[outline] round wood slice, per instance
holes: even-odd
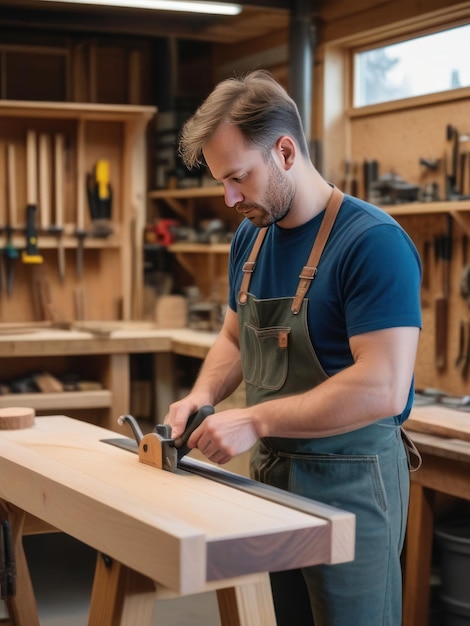
[[[9,407],[0,409],[0,430],[10,430],[28,428],[34,425],[35,410],[31,408],[21,407]]]

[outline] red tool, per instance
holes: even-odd
[[[169,219],[158,219],[155,223],[147,225],[145,229],[145,239],[147,243],[154,244],[159,244],[165,246],[169,245],[175,241],[175,236],[172,230],[175,227],[179,226],[179,222],[177,220]]]

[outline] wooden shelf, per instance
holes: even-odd
[[[83,238],[83,248],[90,248],[100,249],[113,248],[119,248],[122,246],[121,237],[114,235],[107,237],[95,237],[90,235]],[[45,249],[57,249],[59,246],[59,239],[57,235],[38,235],[38,248],[39,252]],[[77,249],[79,246],[77,236],[67,234],[61,236],[61,244],[64,249]],[[26,248],[25,241],[25,236],[15,235],[11,241],[13,248],[19,251]],[[0,247],[6,246],[6,236],[0,236]]]
[[[224,194],[224,190],[223,186],[216,185],[211,187],[198,187],[186,188],[166,189],[162,189],[149,191],[148,196],[149,199],[163,199],[161,200],[172,199],[189,200],[194,198],[215,197],[222,197]]]
[[[89,409],[110,408],[112,405],[112,393],[108,390],[97,390],[95,391],[90,391],[54,393],[43,393],[11,394],[0,396],[0,407],[28,406],[37,410],[57,411],[61,412],[71,409]]]
[[[0,100],[0,116],[5,117],[9,116],[17,118],[23,117],[30,118],[78,119],[90,121],[125,121],[140,118],[148,122],[156,114],[156,108],[148,106],[107,104],[62,102],[27,101],[11,100]]]
[[[391,215],[395,217],[417,215],[425,215],[448,214],[455,220],[466,234],[470,237],[470,200],[464,200],[460,201],[447,201],[424,203],[412,203],[400,205],[389,205],[382,208]]]
[[[147,196],[150,201],[159,200],[166,203],[175,214],[190,224],[194,222],[194,214],[195,204],[197,200],[212,198],[223,198],[224,194],[224,189],[222,185],[216,185],[207,187],[199,187],[167,189],[159,189],[148,192]]]
[[[408,215],[426,213],[441,213],[459,211],[470,211],[470,198],[469,200],[455,201],[421,202],[409,203],[397,205],[386,205],[381,208],[393,215]],[[189,200],[207,197],[221,197],[225,194],[222,186],[215,186],[213,187],[198,187],[182,189],[169,189],[153,190],[148,193],[148,199],[177,200]]]
[[[230,250],[230,243],[216,243],[212,244],[198,243],[190,243],[178,242],[180,243],[175,243],[168,246],[168,251],[176,254],[180,253],[185,254],[197,253],[222,254],[228,254]]]
[[[470,200],[463,200],[461,201],[450,201],[428,202],[420,202],[395,205],[387,205],[380,207],[385,211],[394,216],[446,213],[463,212],[470,212]]]

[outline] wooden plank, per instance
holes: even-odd
[[[205,581],[205,540],[202,532],[176,519],[169,520],[165,515],[161,505],[153,490],[154,507],[144,506],[141,498],[132,495],[131,488],[125,494],[122,488],[107,484],[96,476],[88,476],[82,471],[69,468],[66,463],[51,460],[44,455],[7,441],[2,435],[2,456],[0,460],[0,475],[9,479],[0,479],[0,496],[73,536],[79,540],[106,554],[111,554],[120,562],[169,587],[188,592],[192,589],[202,589]],[[182,571],[181,564],[183,554],[193,565]],[[126,477],[120,472],[116,472],[125,485]]]
[[[470,442],[470,412],[459,411],[440,405],[429,405],[425,406],[415,407],[406,423],[407,430],[430,434],[448,438],[455,438]]]
[[[31,407],[37,410],[54,412],[67,410],[86,409],[91,408],[95,409],[104,408],[109,408],[112,404],[112,391],[105,389],[101,390],[76,392],[73,391],[67,392],[42,393],[10,394],[0,397],[0,407],[19,407],[24,406]]]
[[[421,453],[425,453],[430,455],[434,455],[462,462],[470,463],[470,443],[461,439],[443,438],[432,435],[412,431],[407,429],[408,433],[418,448]]]
[[[268,502],[272,502],[286,506],[298,511],[317,516],[331,523],[332,541],[330,556],[326,556],[324,561],[329,563],[342,562],[348,559],[349,550],[348,543],[352,538],[350,534],[351,530],[349,515],[344,513],[333,507],[326,506],[308,498],[299,496],[247,478],[242,476],[230,473],[214,464],[209,464],[190,457],[186,457],[180,461],[180,466],[200,476],[203,476],[242,491],[259,497]],[[280,570],[287,569],[281,566]],[[337,536],[333,536],[336,532]]]
[[[209,577],[219,580],[236,575],[282,567],[290,568],[331,560],[332,524],[324,519],[282,506],[182,471],[173,474],[138,463],[136,456],[99,441],[114,435],[111,431],[62,416],[38,418],[33,429],[0,432],[0,497],[64,531],[156,581],[181,593],[203,591]],[[349,547],[349,558],[353,558],[354,516],[350,515],[342,555]],[[284,550],[272,550],[272,545],[284,546]],[[232,565],[243,554],[243,563]],[[220,556],[225,553],[225,564]]]

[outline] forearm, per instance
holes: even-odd
[[[360,428],[379,419],[395,414],[381,387],[372,390],[365,380],[355,376],[353,365],[349,370],[344,370],[313,389],[301,394],[269,401],[253,407],[254,418],[259,436],[309,438],[332,436]]]
[[[242,379],[242,375],[240,354],[237,342],[222,330],[217,337],[202,366],[191,392],[206,398],[205,403],[215,405],[230,395],[239,385]]]
[[[273,400],[253,407],[256,429],[260,436],[291,437],[319,437],[330,436],[356,429],[383,418],[400,414],[405,409],[413,374],[413,370],[419,331],[415,328],[390,330],[382,333],[372,333],[360,339],[354,364],[328,379],[318,386],[301,394],[290,397]]]
[[[189,445],[200,449],[206,457],[217,463],[225,463],[233,457],[250,449],[260,437],[274,437],[308,439],[337,435],[357,429],[382,417],[390,415],[388,403],[381,394],[381,387],[371,393],[365,381],[357,373],[354,365],[307,392],[268,401],[241,409],[230,409],[207,417],[203,424],[190,438]]]

